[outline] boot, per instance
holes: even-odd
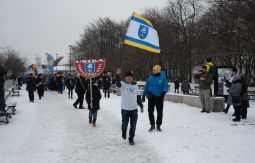
[[[160,126],[161,125],[157,125],[157,131],[161,132],[162,130]]]
[[[207,111],[205,110],[204,108],[201,112],[202,113]]]
[[[96,127],[96,119],[93,119],[93,127]]]
[[[151,131],[155,130],[155,125],[151,125],[150,130],[149,128],[149,132],[153,132]]]
[[[234,121],[232,122],[240,122],[240,118],[231,119]]]
[[[122,129],[122,137],[125,141],[126,137],[126,130]]]
[[[129,144],[131,145],[135,145],[135,143],[133,139],[134,138],[129,138]]]
[[[93,118],[89,117],[89,124],[92,124],[92,119]]]

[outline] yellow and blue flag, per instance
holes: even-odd
[[[157,31],[154,29],[152,23],[148,20],[144,18],[138,14],[134,12],[131,18],[130,23],[128,27],[126,35],[124,39],[124,44],[128,44],[128,45],[143,49],[148,51],[156,53],[160,53],[160,51],[159,40]]]

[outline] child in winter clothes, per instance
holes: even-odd
[[[90,88],[90,84],[88,84],[88,89],[86,93],[86,101],[88,105],[89,113],[89,124],[92,124],[93,122],[93,127],[97,127],[96,126],[97,113],[100,108],[100,102],[101,96],[100,89],[98,83],[99,82],[93,82],[92,85],[92,100],[91,97]]]

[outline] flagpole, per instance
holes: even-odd
[[[125,45],[123,40],[123,43],[121,51],[120,59],[119,63],[119,67],[121,67],[122,61],[122,57]]]

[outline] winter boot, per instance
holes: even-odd
[[[93,127],[96,127],[96,119],[93,119]]]
[[[202,113],[207,111],[205,110],[204,108],[201,112]]]
[[[161,125],[157,125],[157,131],[161,132],[162,130],[160,126]]]
[[[129,138],[129,144],[131,145],[135,145],[135,143],[133,137],[131,138]]]
[[[231,119],[234,121],[232,122],[240,122],[240,118]]]
[[[74,103],[73,105],[77,110],[77,107]]]
[[[125,141],[126,137],[126,130],[122,129],[122,137]]]
[[[151,131],[155,130],[155,125],[151,125],[150,130],[149,128],[149,132],[153,132]]]
[[[92,117],[89,117],[89,124],[92,124]]]

